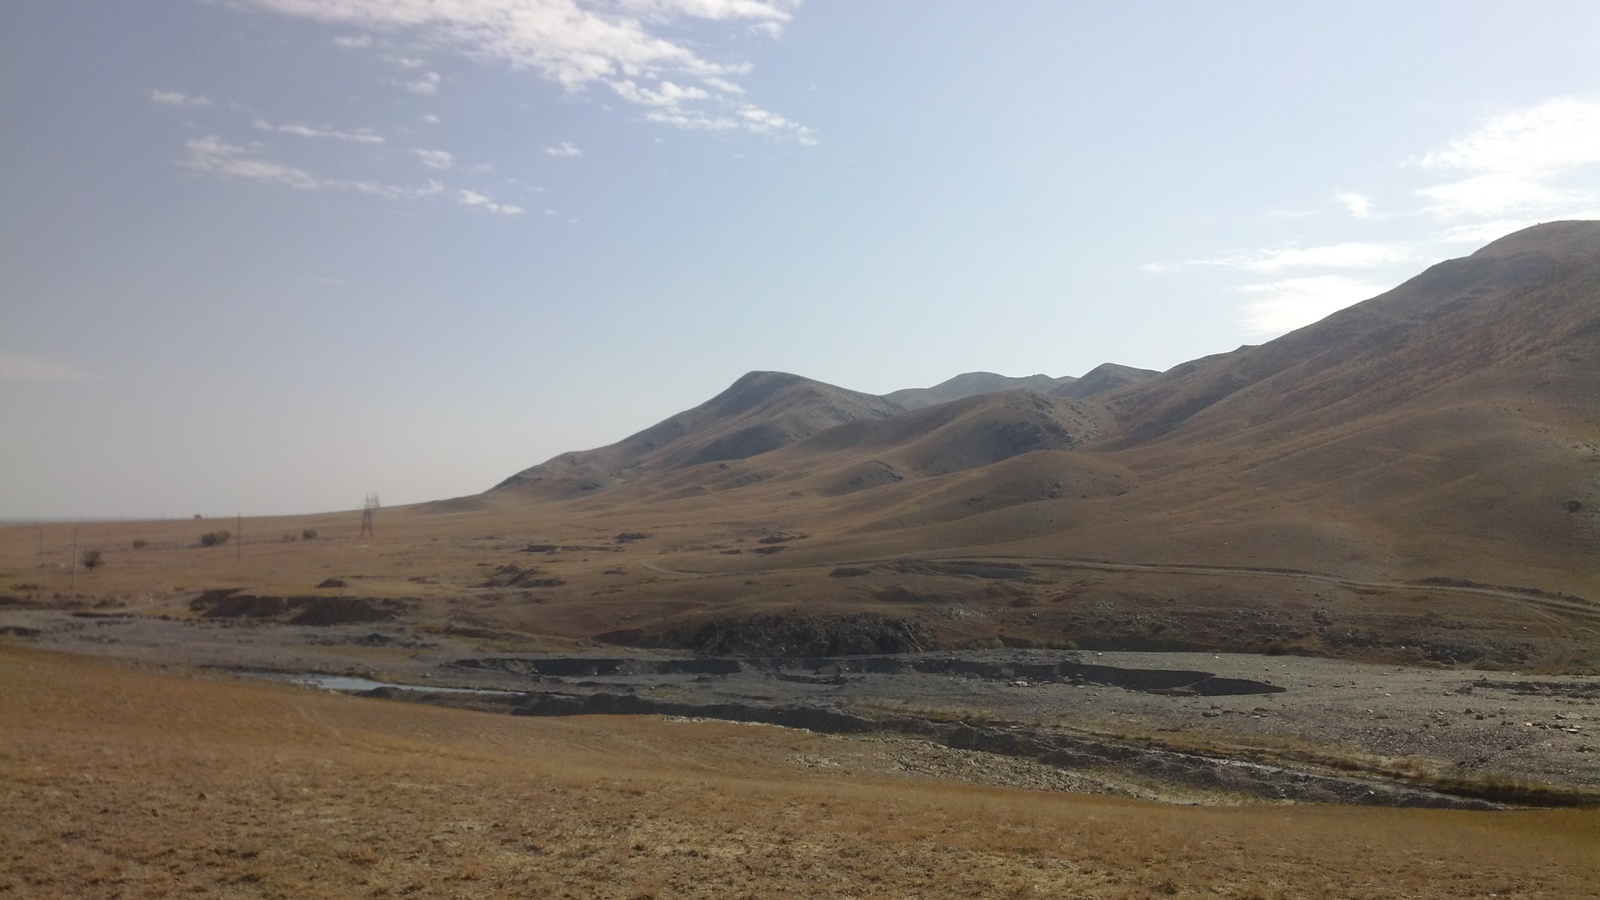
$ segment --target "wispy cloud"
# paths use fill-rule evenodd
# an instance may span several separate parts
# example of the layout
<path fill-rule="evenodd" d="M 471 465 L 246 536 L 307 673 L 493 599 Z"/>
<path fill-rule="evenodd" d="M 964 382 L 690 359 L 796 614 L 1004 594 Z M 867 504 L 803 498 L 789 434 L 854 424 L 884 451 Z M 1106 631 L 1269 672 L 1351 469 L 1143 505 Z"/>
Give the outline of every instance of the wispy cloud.
<path fill-rule="evenodd" d="M 185 145 L 189 155 L 181 162 L 185 168 L 198 173 L 225 179 L 240 180 L 310 191 L 325 190 L 351 191 L 391 199 L 416 199 L 441 193 L 445 188 L 440 182 L 431 181 L 419 188 L 408 188 L 370 180 L 333 179 L 320 177 L 305 169 L 262 158 L 258 149 L 235 145 L 215 136 L 190 139 Z"/>
<path fill-rule="evenodd" d="M 1309 247 L 1291 247 L 1236 253 L 1214 258 L 1194 260 L 1177 264 L 1154 264 L 1146 268 L 1151 271 L 1175 271 L 1205 267 L 1220 267 L 1255 273 L 1277 273 L 1290 269 L 1319 268 L 1371 268 L 1418 259 L 1416 251 L 1403 245 L 1354 242 L 1340 244 Z"/>
<path fill-rule="evenodd" d="M 519 206 L 497 203 L 489 196 L 472 190 L 462 189 L 458 191 L 457 200 L 460 205 L 481 210 L 492 213 L 517 216 L 524 214 L 525 210 Z"/>
<path fill-rule="evenodd" d="M 229 143 L 214 135 L 188 140 L 185 145 L 188 155 L 183 163 L 186 168 L 204 174 L 310 190 L 326 187 L 330 184 L 303 169 L 262 159 L 254 155 L 250 149 Z"/>
<path fill-rule="evenodd" d="M 620 6 L 630 11 L 663 20 L 668 20 L 680 16 L 689 16 L 717 21 L 750 20 L 756 29 L 770 33 L 776 28 L 779 32 L 792 18 L 791 10 L 799 5 L 800 0 L 785 2 L 765 2 L 761 0 L 621 0 Z"/>
<path fill-rule="evenodd" d="M 1240 312 L 1238 322 L 1245 331 L 1254 336 L 1276 335 L 1315 322 L 1336 311 L 1384 292 L 1391 286 L 1341 275 L 1320 275 L 1245 286 L 1239 289 L 1250 298 Z"/>
<path fill-rule="evenodd" d="M 1352 240 L 1309 246 L 1284 246 L 1235 252 L 1183 262 L 1150 264 L 1145 270 L 1160 273 L 1212 268 L 1234 270 L 1242 283 L 1233 288 L 1246 298 L 1236 313 L 1239 325 L 1253 335 L 1273 334 L 1310 323 L 1342 307 L 1374 296 L 1393 284 L 1375 280 L 1386 272 L 1400 278 L 1404 265 L 1458 254 L 1460 245 L 1480 245 L 1541 221 L 1568 218 L 1600 218 L 1600 100 L 1577 97 L 1563 97 L 1489 116 L 1439 147 L 1397 163 L 1394 172 L 1411 181 L 1392 194 L 1379 213 L 1379 201 L 1364 191 L 1330 190 L 1344 216 L 1330 220 L 1331 204 L 1295 218 L 1297 228 L 1318 230 L 1380 227 L 1392 234 L 1397 223 L 1419 225 L 1425 232 L 1394 240 Z M 1260 283 L 1256 277 L 1292 274 L 1296 276 Z"/>
<path fill-rule="evenodd" d="M 569 142 L 563 142 L 557 146 L 546 148 L 545 153 L 550 156 L 564 158 L 574 158 L 583 156 L 583 151 L 578 147 Z"/>
<path fill-rule="evenodd" d="M 749 62 L 713 60 L 688 41 L 665 36 L 681 20 L 744 24 L 776 38 L 790 21 L 801 0 L 452 0 L 247 0 L 255 5 L 287 15 L 346 26 L 414 37 L 423 47 L 453 49 L 475 60 L 488 60 L 531 71 L 574 92 L 602 83 L 630 102 L 646 107 L 646 119 L 687 128 L 739 129 L 758 134 L 788 136 L 805 143 L 817 143 L 815 134 L 800 124 L 745 101 L 737 79 L 752 70 Z M 437 72 L 404 83 L 409 90 L 422 94 L 437 93 L 441 80 Z"/>
<path fill-rule="evenodd" d="M 1440 149 L 1424 154 L 1415 164 L 1424 171 L 1459 175 L 1455 180 L 1420 188 L 1417 192 L 1427 203 L 1427 211 L 1444 220 L 1490 217 L 1564 216 L 1592 206 L 1600 197 L 1595 188 L 1600 168 L 1600 102 L 1583 98 L 1565 97 L 1551 99 L 1535 106 L 1507 111 L 1483 120 L 1474 129 Z"/>
<path fill-rule="evenodd" d="M 451 170 L 455 164 L 455 158 L 450 152 L 441 150 L 416 149 L 412 151 L 426 167 L 439 170 Z"/>
<path fill-rule="evenodd" d="M 177 107 L 203 107 L 213 105 L 212 101 L 204 96 L 194 96 L 175 91 L 166 91 L 157 89 L 152 91 L 150 100 L 158 104 Z"/>
<path fill-rule="evenodd" d="M 325 139 L 366 144 L 383 144 L 387 142 L 383 136 L 364 128 L 353 131 L 345 131 L 329 128 L 320 128 L 298 123 L 290 124 L 273 124 L 257 118 L 252 125 L 258 130 L 309 138 Z"/>
<path fill-rule="evenodd" d="M 366 49 L 372 46 L 373 40 L 370 35 L 363 34 L 361 35 L 336 37 L 334 40 L 335 45 L 348 49 Z"/>
<path fill-rule="evenodd" d="M 27 382 L 78 382 L 88 380 L 90 376 L 75 367 L 43 357 L 0 351 L 0 381 Z"/>
<path fill-rule="evenodd" d="M 405 83 L 406 89 L 415 94 L 427 96 L 436 95 L 439 91 L 439 87 L 442 82 L 442 78 L 437 72 L 429 71 L 417 78 Z"/>

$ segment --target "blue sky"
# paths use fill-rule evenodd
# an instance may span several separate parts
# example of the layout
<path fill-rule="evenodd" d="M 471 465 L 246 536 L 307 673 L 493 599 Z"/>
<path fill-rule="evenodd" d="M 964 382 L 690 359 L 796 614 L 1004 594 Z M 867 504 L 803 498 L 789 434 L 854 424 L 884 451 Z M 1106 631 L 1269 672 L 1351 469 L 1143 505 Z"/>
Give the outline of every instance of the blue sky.
<path fill-rule="evenodd" d="M 1155 369 L 1272 338 L 1529 223 L 1600 216 L 1600 6 L 1590 2 L 1345 4 L 760 0 L 55 0 L 4 6 L 0 26 L 0 518 L 263 514 L 354 508 L 372 491 L 389 505 L 473 493 L 559 452 L 606 444 L 704 400 L 750 369 L 782 369 L 869 393 L 929 385 L 966 370 L 1077 376 L 1105 360 Z"/>

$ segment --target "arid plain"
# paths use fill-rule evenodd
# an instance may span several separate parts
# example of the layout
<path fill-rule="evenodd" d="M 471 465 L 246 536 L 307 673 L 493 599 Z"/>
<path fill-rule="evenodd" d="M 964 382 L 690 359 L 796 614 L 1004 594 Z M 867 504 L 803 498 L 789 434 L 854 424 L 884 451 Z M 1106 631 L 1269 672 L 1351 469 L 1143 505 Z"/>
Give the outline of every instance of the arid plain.
<path fill-rule="evenodd" d="M 750 373 L 714 399 L 606 448 L 561 455 L 475 496 L 379 511 L 365 534 L 360 510 L 299 517 L 29 525 L 0 528 L 4 817 L 0 889 L 22 896 L 771 896 L 1600 896 L 1600 470 L 1600 223 L 1568 221 L 1528 229 L 1279 340 L 1153 373 L 1108 364 L 1076 380 L 972 375 L 879 398 L 781 373 Z M 350 684 L 370 697 L 335 697 L 261 677 L 344 675 L 427 690 Z"/>

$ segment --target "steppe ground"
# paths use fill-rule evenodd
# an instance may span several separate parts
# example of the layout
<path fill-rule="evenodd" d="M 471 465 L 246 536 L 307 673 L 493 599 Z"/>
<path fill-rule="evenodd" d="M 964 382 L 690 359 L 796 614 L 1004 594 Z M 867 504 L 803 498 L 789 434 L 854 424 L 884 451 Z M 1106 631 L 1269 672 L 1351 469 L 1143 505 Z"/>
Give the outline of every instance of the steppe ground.
<path fill-rule="evenodd" d="M 645 718 L 530 719 L 346 697 L 183 670 L 85 659 L 0 644 L 0 895 L 22 897 L 862 897 L 1600 897 L 1600 810 L 1481 813 L 1289 806 L 1178 807 L 1060 793 L 1028 792 L 829 769 L 816 761 L 870 754 L 873 739 L 845 739 L 777 728 Z"/>

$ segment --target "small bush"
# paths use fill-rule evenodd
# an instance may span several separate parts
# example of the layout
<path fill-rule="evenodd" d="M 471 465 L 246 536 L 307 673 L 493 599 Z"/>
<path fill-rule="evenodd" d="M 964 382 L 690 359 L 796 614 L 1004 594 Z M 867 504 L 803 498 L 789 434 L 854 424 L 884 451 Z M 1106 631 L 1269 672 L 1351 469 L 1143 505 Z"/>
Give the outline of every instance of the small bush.
<path fill-rule="evenodd" d="M 307 528 L 302 531 L 301 537 L 305 540 L 315 540 L 318 536 L 318 531 L 314 528 Z"/>
<path fill-rule="evenodd" d="M 148 541 L 144 539 L 136 539 L 132 541 L 132 547 L 137 550 L 142 549 L 148 546 Z"/>
<path fill-rule="evenodd" d="M 85 551 L 82 556 L 82 562 L 85 568 L 92 571 L 102 565 L 104 561 L 102 551 L 96 549 Z"/>
<path fill-rule="evenodd" d="M 202 546 L 207 547 L 217 546 L 226 543 L 232 536 L 230 531 L 226 530 L 215 530 L 217 531 L 206 532 L 200 536 L 200 542 Z"/>

